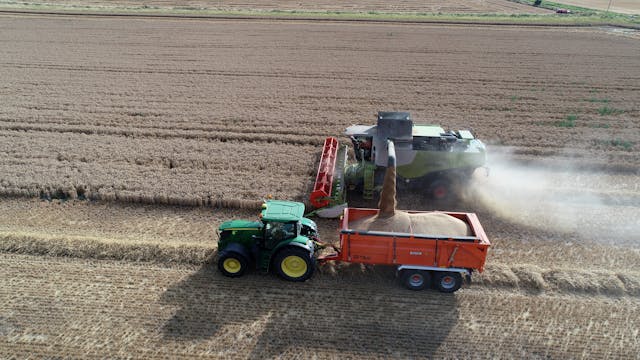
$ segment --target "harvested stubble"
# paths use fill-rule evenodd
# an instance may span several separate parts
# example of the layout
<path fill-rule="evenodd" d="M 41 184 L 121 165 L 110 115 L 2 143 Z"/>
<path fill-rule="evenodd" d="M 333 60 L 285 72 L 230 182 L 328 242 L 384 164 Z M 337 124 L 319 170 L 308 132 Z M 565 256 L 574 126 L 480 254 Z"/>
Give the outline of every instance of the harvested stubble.
<path fill-rule="evenodd" d="M 488 264 L 485 272 L 474 277 L 474 283 L 483 287 L 516 288 L 526 291 L 536 292 L 562 292 L 589 295 L 619 296 L 626 295 L 636 297 L 640 295 L 640 274 L 636 271 L 620 271 L 599 269 L 593 270 L 587 270 L 580 268 L 565 268 L 545 269 L 533 264 L 506 265 L 502 264 Z"/>
<path fill-rule="evenodd" d="M 474 287 L 447 297 L 435 292 L 409 292 L 388 282 L 353 278 L 336 281 L 323 275 L 302 284 L 286 284 L 274 277 L 253 274 L 240 279 L 229 279 L 208 268 L 196 269 L 192 266 L 145 264 L 0 254 L 0 353 L 4 357 L 105 357 L 168 358 L 187 357 L 218 358 L 222 357 L 255 358 L 364 358 L 509 358 L 513 357 L 578 358 L 634 358 L 640 349 L 636 335 L 640 318 L 640 304 L 637 299 L 576 296 L 556 293 L 539 296 L 520 292 Z"/>

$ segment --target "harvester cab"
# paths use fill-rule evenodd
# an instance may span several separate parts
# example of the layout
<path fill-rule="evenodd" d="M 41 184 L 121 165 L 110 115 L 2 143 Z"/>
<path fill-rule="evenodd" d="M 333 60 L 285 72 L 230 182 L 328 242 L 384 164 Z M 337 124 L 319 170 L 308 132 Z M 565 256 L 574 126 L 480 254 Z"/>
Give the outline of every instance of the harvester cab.
<path fill-rule="evenodd" d="M 414 124 L 413 120 L 408 112 L 378 112 L 377 125 L 354 125 L 347 128 L 345 132 L 352 144 L 355 161 L 350 163 L 346 159 L 347 150 L 346 146 L 340 147 L 336 138 L 331 137 L 326 139 L 314 188 L 310 200 L 318 215 L 328 217 L 342 213 L 332 208 L 345 208 L 347 190 L 360 192 L 363 199 L 373 199 L 376 192 L 380 190 L 388 158 L 388 140 L 392 142 L 396 150 L 398 184 L 407 185 L 402 187 L 425 193 L 434 199 L 441 200 L 448 198 L 455 189 L 463 187 L 476 168 L 484 166 L 486 159 L 485 145 L 468 130 L 448 131 L 438 125 Z"/>
<path fill-rule="evenodd" d="M 314 254 L 317 237 L 317 225 L 311 220 L 302 216 L 305 210 L 304 204 L 297 202 L 269 200 L 263 204 L 258 221 L 238 220 L 228 221 L 220 225 L 219 229 L 218 254 L 218 268 L 225 275 L 231 277 L 238 277 L 244 275 L 249 268 L 255 268 L 264 272 L 273 271 L 286 280 L 295 281 L 303 281 L 312 276 L 315 266 Z"/>

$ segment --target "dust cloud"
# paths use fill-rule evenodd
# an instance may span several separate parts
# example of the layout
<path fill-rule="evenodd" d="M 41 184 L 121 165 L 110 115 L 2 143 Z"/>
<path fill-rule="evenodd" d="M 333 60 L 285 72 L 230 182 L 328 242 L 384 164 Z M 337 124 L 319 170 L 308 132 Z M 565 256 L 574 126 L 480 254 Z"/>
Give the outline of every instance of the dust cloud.
<path fill-rule="evenodd" d="M 490 159 L 488 163 L 489 170 L 480 169 L 474 173 L 467 195 L 467 199 L 485 208 L 499 217 L 518 224 L 549 231 L 563 233 L 569 238 L 578 238 L 617 244 L 628 243 L 640 245 L 640 178 L 634 174 L 615 174 L 591 172 L 572 169 L 570 165 L 549 167 L 531 165 L 504 155 Z"/>

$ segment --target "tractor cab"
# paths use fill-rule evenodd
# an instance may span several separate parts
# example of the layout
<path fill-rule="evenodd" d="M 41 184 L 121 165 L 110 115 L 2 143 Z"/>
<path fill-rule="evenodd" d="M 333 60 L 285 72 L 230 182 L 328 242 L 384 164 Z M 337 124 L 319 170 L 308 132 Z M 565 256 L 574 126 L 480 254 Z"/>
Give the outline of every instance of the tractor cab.
<path fill-rule="evenodd" d="M 311 220 L 303 217 L 305 207 L 303 203 L 286 201 L 268 200 L 262 206 L 262 210 L 259 216 L 259 221 L 233 220 L 221 224 L 219 228 L 218 257 L 218 267 L 223 274 L 232 277 L 237 277 L 243 275 L 248 267 L 252 267 L 267 272 L 273 268 L 283 278 L 294 281 L 303 281 L 310 277 L 314 268 L 314 257 L 315 247 L 314 242 L 317 238 L 317 225 Z"/>

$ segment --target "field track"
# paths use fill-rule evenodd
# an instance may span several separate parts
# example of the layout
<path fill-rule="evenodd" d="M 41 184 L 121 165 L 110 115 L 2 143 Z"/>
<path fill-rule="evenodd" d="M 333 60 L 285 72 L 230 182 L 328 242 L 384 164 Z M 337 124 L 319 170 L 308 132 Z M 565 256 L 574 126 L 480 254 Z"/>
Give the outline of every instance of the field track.
<path fill-rule="evenodd" d="M 0 15 L 0 100 L 0 358 L 48 357 L 145 358 L 230 357 L 339 358 L 636 358 L 640 352 L 640 273 L 639 214 L 640 78 L 638 33 L 601 28 L 516 27 L 248 20 L 175 19 Z M 348 124 L 373 122 L 376 110 L 410 110 L 417 122 L 436 122 L 452 128 L 469 127 L 491 146 L 491 176 L 475 176 L 469 194 L 456 204 L 433 204 L 419 194 L 403 194 L 398 199 L 401 209 L 440 209 L 477 212 L 493 244 L 484 274 L 476 274 L 473 283 L 453 295 L 405 290 L 395 283 L 393 269 L 339 264 L 321 266 L 313 279 L 303 284 L 286 283 L 270 275 L 253 274 L 232 281 L 215 270 L 216 226 L 231 218 L 254 218 L 262 196 L 303 200 L 308 193 L 324 136 L 339 135 Z M 323 240 L 336 242 L 336 221 L 318 221 Z M 355 199 L 354 205 L 373 206 Z"/>

